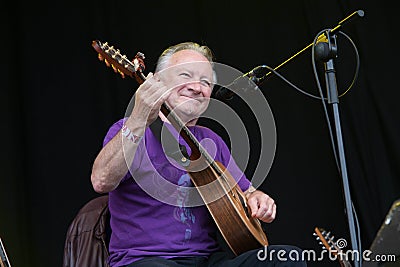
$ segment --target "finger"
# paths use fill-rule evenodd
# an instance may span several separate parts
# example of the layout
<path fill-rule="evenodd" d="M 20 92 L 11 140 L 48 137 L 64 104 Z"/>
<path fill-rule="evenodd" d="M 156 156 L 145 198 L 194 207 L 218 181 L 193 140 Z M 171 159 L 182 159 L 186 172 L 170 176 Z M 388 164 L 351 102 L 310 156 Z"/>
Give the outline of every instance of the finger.
<path fill-rule="evenodd" d="M 146 80 L 150 79 L 155 75 L 151 72 L 150 71 L 146 77 Z"/>
<path fill-rule="evenodd" d="M 276 213 L 276 206 L 277 205 L 273 204 L 270 209 L 266 212 L 262 218 L 259 218 L 265 222 L 269 223 L 273 221 L 275 219 Z"/>
<path fill-rule="evenodd" d="M 259 203 L 260 203 L 258 212 L 257 213 L 257 217 L 259 218 L 263 218 L 271 216 L 273 214 L 274 200 L 267 195 L 265 194 L 261 196 L 260 197 Z"/>
<path fill-rule="evenodd" d="M 271 218 L 273 221 L 276 217 L 276 212 L 277 206 L 276 208 L 276 203 L 274 203 L 273 208 L 273 213 L 271 217 Z"/>
<path fill-rule="evenodd" d="M 157 99 L 156 97 L 155 102 L 157 106 L 161 106 L 161 104 L 163 104 L 168 98 L 171 93 L 171 90 L 167 90 L 166 86 L 163 86 L 159 88 L 161 95 L 157 95 Z"/>
<path fill-rule="evenodd" d="M 160 73 L 156 73 L 158 72 L 154 73 L 154 76 L 153 76 L 155 80 L 159 82 L 160 80 L 161 82 L 161 77 Z"/>
<path fill-rule="evenodd" d="M 259 210 L 258 206 L 258 202 L 257 198 L 249 198 L 247 204 L 250 209 L 252 218 L 253 217 L 257 217 L 257 214 Z"/>
<path fill-rule="evenodd" d="M 149 73 L 146 78 L 145 82 L 143 84 L 146 88 L 147 89 L 151 88 L 154 83 L 156 82 L 153 74 L 151 73 Z"/>
<path fill-rule="evenodd" d="M 139 89 L 137 93 L 140 91 L 142 98 L 146 100 L 146 102 L 154 103 L 158 102 L 160 98 L 162 98 L 161 100 L 165 99 L 168 96 L 164 96 L 164 95 L 167 91 L 163 83 L 158 80 L 153 76 L 150 76 L 150 78 L 146 80 L 144 84 Z"/>
<path fill-rule="evenodd" d="M 269 210 L 268 207 L 260 207 L 257 212 L 256 215 L 256 217 L 260 219 L 264 219 L 271 215 L 272 214 L 272 210 Z"/>

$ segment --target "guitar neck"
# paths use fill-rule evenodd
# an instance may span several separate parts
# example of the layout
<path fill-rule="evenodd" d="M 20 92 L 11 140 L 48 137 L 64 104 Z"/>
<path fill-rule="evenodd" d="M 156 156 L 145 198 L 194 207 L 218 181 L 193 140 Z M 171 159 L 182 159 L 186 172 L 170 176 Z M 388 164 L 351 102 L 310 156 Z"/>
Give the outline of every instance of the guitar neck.
<path fill-rule="evenodd" d="M 163 103 L 161 107 L 161 111 L 165 117 L 169 120 L 174 127 L 184 139 L 192 149 L 192 153 L 194 153 L 197 159 L 199 157 L 201 152 L 199 151 L 201 150 L 199 144 L 196 139 L 183 122 L 171 109 L 166 103 Z"/>
<path fill-rule="evenodd" d="M 347 256 L 346 255 L 336 244 L 333 239 L 335 239 L 330 234 L 330 232 L 326 232 L 325 230 L 321 228 L 315 227 L 314 233 L 315 237 L 316 235 L 320 241 L 323 246 L 323 248 L 327 249 L 328 251 L 332 251 L 336 257 L 341 267 L 352 267 L 352 264 L 347 260 Z"/>
<path fill-rule="evenodd" d="M 7 255 L 2 242 L 1 237 L 0 240 L 0 266 L 3 267 L 11 267 L 10 263 L 8 259 Z"/>
<path fill-rule="evenodd" d="M 176 115 L 166 103 L 163 103 L 161 107 L 161 111 L 179 133 L 182 137 L 187 143 L 191 149 L 192 153 L 190 159 L 195 160 L 202 156 L 213 169 L 219 175 L 224 179 L 226 179 L 223 174 L 223 170 L 216 164 L 214 160 L 199 142 L 197 139 L 187 127 L 183 121 Z"/>

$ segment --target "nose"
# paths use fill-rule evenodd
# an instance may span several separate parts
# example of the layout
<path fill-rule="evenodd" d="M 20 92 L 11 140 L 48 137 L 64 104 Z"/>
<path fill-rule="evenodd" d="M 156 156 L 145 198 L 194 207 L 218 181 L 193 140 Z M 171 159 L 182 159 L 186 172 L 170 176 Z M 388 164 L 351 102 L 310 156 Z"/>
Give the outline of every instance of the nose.
<path fill-rule="evenodd" d="M 198 94 L 200 93 L 202 89 L 201 88 L 201 82 L 199 81 L 194 81 L 190 83 L 189 86 L 189 90 L 191 90 L 195 93 Z"/>

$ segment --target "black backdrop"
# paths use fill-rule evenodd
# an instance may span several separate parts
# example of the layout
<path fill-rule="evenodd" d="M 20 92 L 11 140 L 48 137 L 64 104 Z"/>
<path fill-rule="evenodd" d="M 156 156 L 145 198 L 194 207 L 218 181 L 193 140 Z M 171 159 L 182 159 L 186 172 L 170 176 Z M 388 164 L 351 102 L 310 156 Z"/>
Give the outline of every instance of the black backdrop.
<path fill-rule="evenodd" d="M 399 167 L 400 155 L 400 131 L 396 61 L 400 58 L 395 51 L 398 24 L 395 20 L 396 11 L 383 1 L 203 1 L 90 1 L 66 1 L 9 1 L 7 8 L 1 7 L 2 61 L 1 78 L 2 140 L 0 194 L 0 234 L 13 266 L 60 266 L 67 227 L 78 210 L 86 202 L 97 195 L 92 189 L 90 181 L 91 164 L 100 148 L 103 137 L 111 123 L 123 116 L 127 105 L 137 85 L 133 80 L 123 80 L 99 62 L 90 42 L 95 39 L 107 41 L 118 47 L 129 56 L 134 56 L 138 50 L 145 54 L 148 71 L 153 70 L 156 58 L 168 45 L 190 40 L 209 45 L 215 52 L 216 60 L 245 72 L 260 64 L 276 66 L 311 42 L 320 30 L 334 26 L 342 19 L 357 9 L 365 10 L 365 17 L 346 26 L 343 31 L 352 38 L 359 50 L 361 61 L 360 74 L 355 86 L 339 101 L 351 192 L 360 223 L 363 249 L 370 245 L 393 201 L 400 197 Z M 312 234 L 315 226 L 325 227 L 349 241 L 340 177 L 335 164 L 321 102 L 299 93 L 276 77 L 272 77 L 261 88 L 274 114 L 277 132 L 277 149 L 274 163 L 262 188 L 275 198 L 278 204 L 278 218 L 266 228 L 270 243 L 287 243 L 321 251 Z M 297 85 L 311 93 L 318 94 L 312 72 L 310 51 L 306 51 L 281 69 L 281 73 Z M 355 71 L 354 51 L 346 40 L 338 36 L 339 55 L 336 61 L 338 85 L 341 92 L 348 86 Z M 252 161 L 247 172 L 251 173 Z M 309 265 L 320 266 L 314 262 Z"/>

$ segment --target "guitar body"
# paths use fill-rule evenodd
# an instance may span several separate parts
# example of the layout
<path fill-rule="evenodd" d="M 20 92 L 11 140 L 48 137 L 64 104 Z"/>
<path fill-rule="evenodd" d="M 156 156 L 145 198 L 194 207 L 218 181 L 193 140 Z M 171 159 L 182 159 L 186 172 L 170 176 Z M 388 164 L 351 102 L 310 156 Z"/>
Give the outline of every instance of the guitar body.
<path fill-rule="evenodd" d="M 199 168 L 198 164 L 190 164 L 188 170 L 192 181 L 206 205 L 217 226 L 228 245 L 236 256 L 246 251 L 253 249 L 257 249 L 268 245 L 268 241 L 264 232 L 258 219 L 248 216 L 247 207 L 245 207 L 246 199 L 243 192 L 237 184 L 234 179 L 220 162 L 216 162 L 224 171 L 224 176 L 229 179 L 223 179 L 211 168 Z M 196 172 L 190 172 L 191 168 L 196 169 Z M 215 201 L 216 196 L 222 196 Z M 206 186 L 212 182 L 212 186 Z M 198 162 L 198 160 L 191 162 Z"/>

